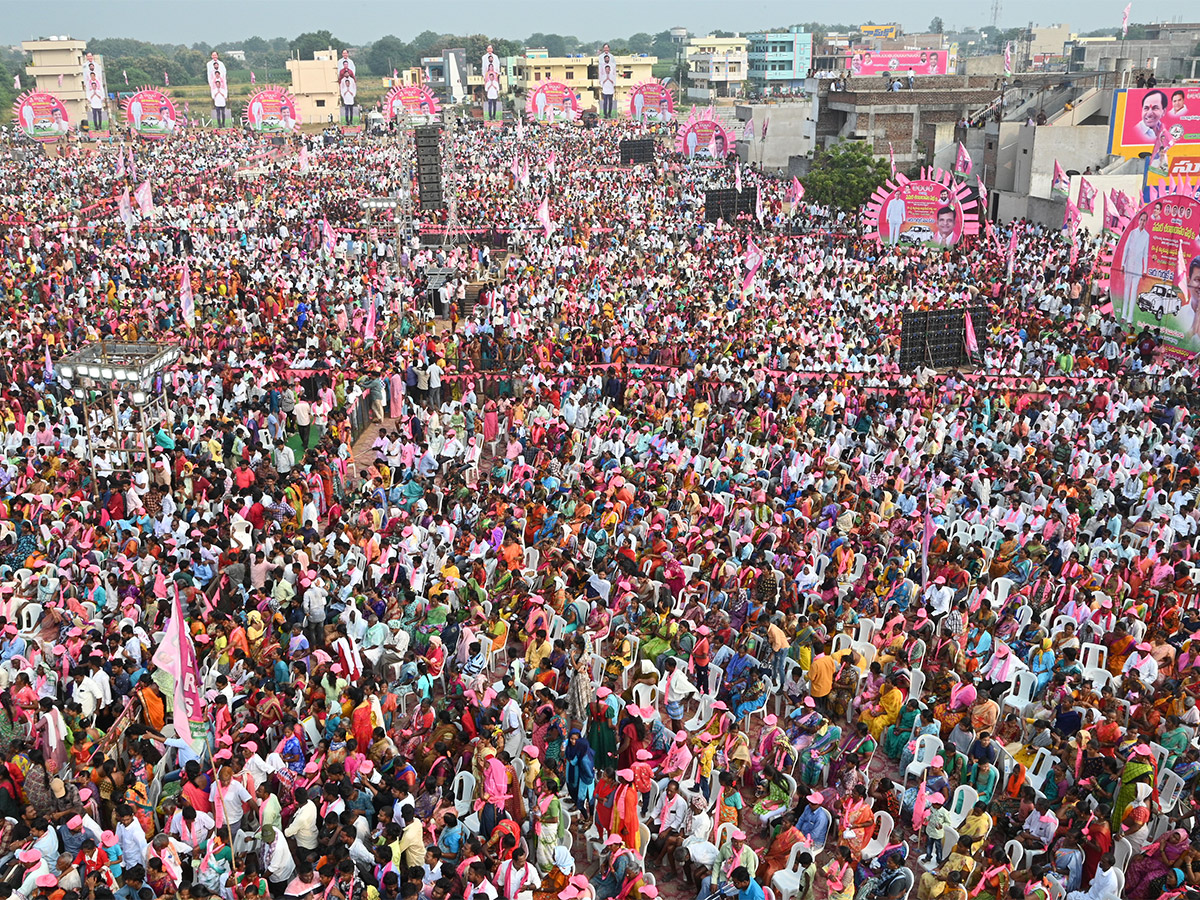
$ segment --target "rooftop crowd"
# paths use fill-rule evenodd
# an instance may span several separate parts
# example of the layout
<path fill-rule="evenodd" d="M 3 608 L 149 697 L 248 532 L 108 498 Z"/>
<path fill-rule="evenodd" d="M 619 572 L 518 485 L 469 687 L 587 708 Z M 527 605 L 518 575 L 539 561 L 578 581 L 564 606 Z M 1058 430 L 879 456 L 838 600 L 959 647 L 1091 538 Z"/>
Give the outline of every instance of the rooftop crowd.
<path fill-rule="evenodd" d="M 1195 362 L 1166 355 L 1156 336 L 1106 316 L 1093 292 L 1099 248 L 1025 222 L 1010 259 L 1009 225 L 946 250 L 880 247 L 856 212 L 788 202 L 789 182 L 746 170 L 744 189 L 763 192 L 763 221 L 705 222 L 704 188 L 731 184 L 730 168 L 661 151 L 655 166 L 617 167 L 617 143 L 635 126 L 446 128 L 463 240 L 396 246 L 390 221 L 367 219 L 357 201 L 407 186 L 401 141 L 350 136 L 337 148 L 275 154 L 254 138 L 199 133 L 158 143 L 72 145 L 64 157 L 7 149 L 0 161 L 0 278 L 7 311 L 0 365 L 0 760 L 0 900 L 242 900 L 261 896 L 347 900 L 652 900 L 657 897 L 824 900 L 1097 900 L 1181 896 L 1197 886 L 1198 653 Z M 97 341 L 170 342 L 184 354 L 153 386 L 168 402 L 143 448 L 126 440 L 145 412 L 130 400 L 84 406 L 51 363 Z M 986 305 L 976 364 L 962 370 L 898 370 L 901 313 Z M 175 683 L 163 647 L 177 606 L 198 658 L 203 698 L 191 737 L 175 732 Z M 155 193 L 155 212 L 123 221 L 114 198 L 145 179 Z M 751 235 L 767 260 L 746 291 L 744 258 Z M 433 305 L 446 317 L 429 323 L 429 269 L 450 272 Z M 180 298 L 185 273 L 194 290 L 194 323 Z M 445 217 L 418 213 L 418 224 L 435 231 Z M 535 220 L 548 197 L 551 233 Z"/>

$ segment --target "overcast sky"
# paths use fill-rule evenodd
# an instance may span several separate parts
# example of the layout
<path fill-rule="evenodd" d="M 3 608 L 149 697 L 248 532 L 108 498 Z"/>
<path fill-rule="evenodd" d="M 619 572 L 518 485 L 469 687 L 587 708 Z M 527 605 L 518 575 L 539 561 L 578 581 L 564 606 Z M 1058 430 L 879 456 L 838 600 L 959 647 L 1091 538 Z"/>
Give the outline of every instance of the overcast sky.
<path fill-rule="evenodd" d="M 303 31 L 326 29 L 352 44 L 362 45 L 390 32 L 406 40 L 425 29 L 443 33 L 481 33 L 520 40 L 533 32 L 573 34 L 584 40 L 626 36 L 639 31 L 655 33 L 677 25 L 701 34 L 716 29 L 745 32 L 804 19 L 852 24 L 870 20 L 887 23 L 899 15 L 905 31 L 924 31 L 934 15 L 942 17 L 948 29 L 989 24 L 991 0 L 912 0 L 902 5 L 886 0 L 852 0 L 835 4 L 806 4 L 790 0 L 608 0 L 597 2 L 529 0 L 450 0 L 446 2 L 418 2 L 414 0 L 195 0 L 55 0 L 47 2 L 1 1 L 0 40 L 9 45 L 31 37 L 66 34 L 85 40 L 92 37 L 128 37 L 157 42 L 184 43 L 234 41 L 251 35 L 292 37 Z M 1000 26 L 1065 22 L 1078 32 L 1119 25 L 1125 0 L 1001 0 Z M 1200 20 L 1196 0 L 1133 0 L 1132 22 Z"/>

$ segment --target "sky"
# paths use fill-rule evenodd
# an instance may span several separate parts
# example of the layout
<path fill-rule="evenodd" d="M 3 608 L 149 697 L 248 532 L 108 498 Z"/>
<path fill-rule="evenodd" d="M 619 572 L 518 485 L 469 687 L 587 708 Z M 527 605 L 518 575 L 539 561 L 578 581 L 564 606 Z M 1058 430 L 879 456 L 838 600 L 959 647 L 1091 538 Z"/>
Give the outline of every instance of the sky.
<path fill-rule="evenodd" d="M 990 23 L 991 0 L 911 0 L 902 6 L 889 0 L 850 0 L 835 4 L 804 4 L 791 0 L 605 0 L 601 2 L 530 0 L 452 0 L 443 3 L 408 0 L 159 0 L 55 0 L 51 3 L 1 0 L 0 41 L 7 45 L 35 37 L 65 34 L 75 38 L 126 37 L 156 42 L 180 43 L 236 41 L 253 35 L 293 37 L 300 32 L 323 29 L 356 46 L 390 33 L 406 40 L 427 29 L 440 33 L 480 33 L 519 40 L 535 32 L 572 34 L 586 41 L 641 32 L 655 33 L 677 25 L 702 34 L 714 29 L 744 32 L 805 20 L 857 24 L 864 21 L 891 22 L 898 15 L 906 32 L 924 31 L 934 16 L 941 16 L 948 30 Z M 1125 0 L 1060 0 L 1052 5 L 1054 21 L 1041 19 L 1048 6 L 1043 0 L 1001 0 L 1000 27 L 1065 22 L 1078 32 L 1119 25 Z M 1200 18 L 1195 0 L 1133 0 L 1132 22 L 1194 21 Z"/>

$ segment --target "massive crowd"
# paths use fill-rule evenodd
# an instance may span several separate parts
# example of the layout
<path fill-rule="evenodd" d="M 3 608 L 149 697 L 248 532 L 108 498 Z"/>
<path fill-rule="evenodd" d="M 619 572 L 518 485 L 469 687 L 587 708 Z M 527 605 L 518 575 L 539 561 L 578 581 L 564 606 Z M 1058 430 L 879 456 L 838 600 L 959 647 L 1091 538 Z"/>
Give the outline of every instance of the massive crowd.
<path fill-rule="evenodd" d="M 945 250 L 879 247 L 856 214 L 788 201 L 789 184 L 746 170 L 746 189 L 763 191 L 763 221 L 705 222 L 704 188 L 731 184 L 730 168 L 661 151 L 655 166 L 617 167 L 617 142 L 631 126 L 446 129 L 458 199 L 456 240 L 395 244 L 391 221 L 367 217 L 357 201 L 405 187 L 410 169 L 397 139 L 356 138 L 299 156 L 234 134 L 72 147 L 65 157 L 9 150 L 0 161 L 5 351 L 0 356 L 0 614 L 0 898 L 56 900 L 453 898 L 639 900 L 658 896 L 883 900 L 1098 900 L 1179 896 L 1200 883 L 1192 826 L 1200 768 L 1197 651 L 1195 363 L 1165 356 L 1155 337 L 1105 315 L 1092 292 L 1098 249 L 1028 225 L 1009 259 L 1007 230 Z M 84 406 L 51 364 L 96 341 L 171 342 L 183 355 L 153 386 L 169 403 L 134 454 L 122 438 L 145 412 L 130 400 Z M 964 371 L 897 368 L 902 311 L 987 305 L 977 364 Z M 175 615 L 181 615 L 198 659 L 202 698 L 191 735 L 176 733 Z M 122 220 L 115 197 L 147 180 L 157 209 Z M 767 261 L 745 291 L 745 244 L 752 235 Z M 447 215 L 418 213 L 418 226 L 436 232 Z M 195 317 L 180 299 L 184 274 L 191 279 Z M 430 269 L 447 279 L 430 304 Z"/>

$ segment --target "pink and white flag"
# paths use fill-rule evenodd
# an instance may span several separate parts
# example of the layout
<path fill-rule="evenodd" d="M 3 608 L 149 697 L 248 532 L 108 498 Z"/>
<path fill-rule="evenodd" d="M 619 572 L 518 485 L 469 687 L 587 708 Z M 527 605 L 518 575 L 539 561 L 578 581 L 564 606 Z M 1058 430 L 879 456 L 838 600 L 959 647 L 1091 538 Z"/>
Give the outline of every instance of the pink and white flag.
<path fill-rule="evenodd" d="M 336 248 L 336 236 L 328 221 L 327 217 L 323 217 L 321 226 L 323 247 L 327 253 L 332 254 Z"/>
<path fill-rule="evenodd" d="M 1090 213 L 1094 212 L 1094 202 L 1098 192 L 1096 188 L 1087 181 L 1086 177 L 1082 177 L 1080 183 L 1078 197 L 1078 210 Z"/>
<path fill-rule="evenodd" d="M 309 172 L 309 159 L 306 145 L 302 144 L 299 154 L 299 172 L 302 174 Z"/>
<path fill-rule="evenodd" d="M 978 353 L 979 349 L 971 314 L 967 311 L 964 318 L 965 332 L 965 342 L 968 353 L 973 355 Z"/>
<path fill-rule="evenodd" d="M 741 193 L 743 189 L 743 185 L 740 166 L 740 160 L 735 162 L 735 188 L 738 193 Z"/>
<path fill-rule="evenodd" d="M 164 83 L 165 87 L 170 85 L 168 72 L 164 71 Z"/>
<path fill-rule="evenodd" d="M 803 185 L 799 182 L 798 178 L 794 176 L 792 182 L 789 195 L 789 201 L 793 203 L 797 203 L 803 200 L 805 192 Z"/>
<path fill-rule="evenodd" d="M 545 232 L 545 237 L 549 238 L 553 232 L 553 223 L 551 219 L 549 206 L 548 197 L 544 197 L 539 206 L 536 213 L 536 221 L 541 224 Z"/>
<path fill-rule="evenodd" d="M 889 146 L 889 158 L 892 178 L 895 178 L 897 174 L 897 170 L 893 145 L 889 140 L 888 148 Z"/>
<path fill-rule="evenodd" d="M 125 177 L 126 170 L 124 154 L 118 152 L 117 165 L 115 173 L 115 177 L 119 179 Z"/>
<path fill-rule="evenodd" d="M 129 189 L 126 187 L 118 197 L 117 204 L 119 217 L 127 228 L 132 228 L 133 224 L 133 220 L 131 202 Z"/>
<path fill-rule="evenodd" d="M 754 128 L 752 119 L 748 119 L 744 125 L 742 139 L 748 142 L 753 142 L 754 138 Z"/>
<path fill-rule="evenodd" d="M 955 173 L 965 176 L 971 173 L 973 166 L 973 160 L 963 144 L 959 141 L 957 149 L 957 154 L 954 169 Z"/>
<path fill-rule="evenodd" d="M 250 81 L 251 85 L 256 84 L 256 78 L 255 74 L 253 70 L 251 70 L 250 75 Z"/>
<path fill-rule="evenodd" d="M 765 217 L 765 212 L 762 200 L 762 188 L 756 190 L 755 205 L 755 216 L 761 227 Z"/>
<path fill-rule="evenodd" d="M 181 275 L 179 295 L 180 299 L 180 307 L 185 321 L 189 328 L 193 328 L 195 324 L 195 312 L 192 280 L 190 269 L 185 260 Z"/>
<path fill-rule="evenodd" d="M 17 91 L 21 91 L 21 84 L 19 74 L 14 76 L 13 85 L 13 89 Z"/>
<path fill-rule="evenodd" d="M 742 291 L 745 292 L 751 289 L 754 279 L 765 259 L 763 252 L 755 243 L 752 238 L 748 238 L 744 256 L 744 262 L 747 272 L 742 284 Z"/>
<path fill-rule="evenodd" d="M 768 133 L 769 119 L 769 115 L 764 117 L 761 132 L 761 140 L 765 142 L 767 138 Z"/>
<path fill-rule="evenodd" d="M 171 613 L 162 642 L 154 654 L 152 659 L 155 665 L 172 676 L 174 680 L 173 720 L 176 736 L 194 748 L 191 724 L 205 721 L 201 707 L 200 680 L 195 650 L 180 603 L 177 586 L 172 601 Z"/>
<path fill-rule="evenodd" d="M 1127 36 L 1131 11 L 1132 2 L 1126 4 L 1126 6 L 1123 11 L 1122 26 L 1122 35 L 1123 37 Z"/>
<path fill-rule="evenodd" d="M 144 180 L 136 189 L 134 193 L 134 198 L 138 205 L 141 215 L 145 217 L 151 216 L 154 210 L 152 190 L 148 180 Z"/>

